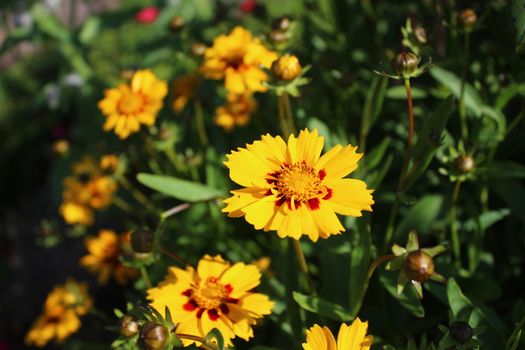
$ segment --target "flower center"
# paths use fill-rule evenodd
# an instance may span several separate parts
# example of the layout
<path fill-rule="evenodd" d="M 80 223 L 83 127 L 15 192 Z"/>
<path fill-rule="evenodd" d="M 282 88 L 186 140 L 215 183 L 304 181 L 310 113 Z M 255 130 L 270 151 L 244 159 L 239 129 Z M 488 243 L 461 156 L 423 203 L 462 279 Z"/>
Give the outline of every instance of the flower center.
<path fill-rule="evenodd" d="M 142 108 L 144 103 L 144 98 L 140 95 L 129 92 L 123 95 L 120 99 L 118 105 L 120 112 L 127 115 L 132 114 L 139 112 Z"/>
<path fill-rule="evenodd" d="M 218 279 L 214 277 L 209 277 L 206 281 L 193 289 L 193 298 L 198 306 L 203 309 L 214 309 L 219 307 L 224 301 L 227 297 L 230 291 L 227 287 L 218 282 Z"/>
<path fill-rule="evenodd" d="M 233 52 L 226 58 L 227 64 L 230 68 L 231 67 L 236 70 L 243 65 L 244 61 L 244 52 L 242 51 L 236 51 L 238 52 Z"/>
<path fill-rule="evenodd" d="M 304 161 L 289 165 L 285 164 L 277 175 L 275 185 L 277 189 L 282 195 L 288 199 L 292 199 L 295 201 L 303 202 L 318 197 L 325 192 L 324 188 L 321 184 L 321 179 L 312 166 L 308 165 Z"/>

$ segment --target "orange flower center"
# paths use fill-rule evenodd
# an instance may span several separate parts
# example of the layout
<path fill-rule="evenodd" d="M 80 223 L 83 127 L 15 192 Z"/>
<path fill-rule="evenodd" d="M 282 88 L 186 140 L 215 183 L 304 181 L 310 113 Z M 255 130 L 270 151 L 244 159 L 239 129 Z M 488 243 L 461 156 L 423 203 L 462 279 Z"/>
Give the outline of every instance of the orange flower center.
<path fill-rule="evenodd" d="M 277 176 L 276 187 L 279 192 L 288 199 L 293 199 L 296 201 L 304 202 L 310 199 L 319 197 L 324 191 L 324 186 L 321 185 L 321 180 L 320 178 L 312 166 L 308 165 L 304 161 L 290 165 L 285 165 Z"/>
<path fill-rule="evenodd" d="M 199 307 L 205 309 L 214 309 L 220 307 L 220 306 L 228 296 L 229 292 L 232 292 L 227 287 L 222 284 L 218 282 L 217 278 L 210 277 L 203 283 L 201 283 L 193 289 L 193 298 Z"/>
<path fill-rule="evenodd" d="M 135 94 L 131 92 L 127 92 L 121 96 L 120 101 L 119 99 L 118 105 L 119 111 L 123 114 L 127 115 L 134 114 L 138 112 L 143 108 L 144 102 L 144 97 L 139 94 Z"/>

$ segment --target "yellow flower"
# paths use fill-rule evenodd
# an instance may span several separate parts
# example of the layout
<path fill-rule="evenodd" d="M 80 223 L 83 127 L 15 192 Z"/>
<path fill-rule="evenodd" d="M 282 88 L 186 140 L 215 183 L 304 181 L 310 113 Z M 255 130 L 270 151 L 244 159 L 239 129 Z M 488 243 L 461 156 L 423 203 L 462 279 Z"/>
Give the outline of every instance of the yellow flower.
<path fill-rule="evenodd" d="M 173 318 L 178 323 L 175 333 L 182 333 L 200 337 L 205 337 L 213 328 L 217 328 L 221 333 L 227 346 L 232 346 L 231 340 L 237 336 L 247 341 L 253 334 L 252 326 L 260 318 L 271 313 L 274 303 L 265 295 L 250 291 L 259 285 L 261 275 L 259 269 L 254 265 L 247 265 L 243 263 L 230 264 L 218 256 L 213 257 L 206 255 L 200 260 L 196 270 L 190 267 L 185 270 L 170 266 L 167 278 L 155 288 L 149 289 L 147 298 L 151 301 L 151 305 L 163 314 L 167 305 Z M 183 339 L 183 343 L 186 347 L 195 341 Z"/>
<path fill-rule="evenodd" d="M 231 93 L 242 94 L 248 91 L 265 91 L 268 89 L 261 84 L 269 79 L 268 75 L 260 67 L 270 68 L 272 63 L 277 57 L 276 53 L 265 48 L 260 40 L 253 38 L 251 33 L 242 27 L 237 27 L 228 35 L 221 35 L 214 39 L 213 46 L 205 51 L 202 72 L 206 77 L 214 79 L 225 79 L 225 87 Z"/>
<path fill-rule="evenodd" d="M 138 270 L 125 266 L 120 262 L 119 257 L 122 253 L 121 245 L 125 242 L 128 235 L 124 234 L 119 237 L 113 230 L 101 230 L 98 236 L 93 238 L 87 238 L 85 241 L 86 248 L 89 254 L 82 257 L 80 261 L 81 266 L 82 266 L 92 273 L 98 275 L 98 282 L 101 284 L 106 284 L 112 274 L 118 283 L 122 285 L 126 284 L 130 278 L 135 278 L 138 274 Z M 127 243 L 129 244 L 129 239 Z"/>
<path fill-rule="evenodd" d="M 92 225 L 94 220 L 94 216 L 93 212 L 90 208 L 76 203 L 70 202 L 65 202 L 59 207 L 59 212 L 66 222 L 70 224 Z"/>
<path fill-rule="evenodd" d="M 193 97 L 196 91 L 197 87 L 199 83 L 199 76 L 194 73 L 184 75 L 178 79 L 173 82 L 173 108 L 176 113 L 180 113 L 184 108 L 191 97 Z"/>
<path fill-rule="evenodd" d="M 45 311 L 41 316 L 36 319 L 31 328 L 26 335 L 25 340 L 25 344 L 29 346 L 33 345 L 39 347 L 43 347 L 54 338 L 58 342 L 62 342 L 75 332 L 80 328 L 81 323 L 77 315 L 72 311 L 65 310 L 59 307 L 54 309 Z"/>
<path fill-rule="evenodd" d="M 217 125 L 222 127 L 226 130 L 230 131 L 236 126 L 244 126 L 250 121 L 250 114 L 256 109 L 256 103 L 250 94 L 228 94 L 226 105 L 218 107 L 216 110 L 216 115 L 214 120 Z"/>
<path fill-rule="evenodd" d="M 343 323 L 340 328 L 337 339 L 337 343 L 330 330 L 326 327 L 321 327 L 317 324 L 306 331 L 306 343 L 302 344 L 304 350 L 369 350 L 373 341 L 373 336 L 366 336 L 368 326 L 368 322 L 363 322 L 357 317 L 350 326 Z"/>
<path fill-rule="evenodd" d="M 276 78 L 287 81 L 291 81 L 301 74 L 302 68 L 300 63 L 298 59 L 295 55 L 284 55 L 272 63 L 271 69 Z"/>
<path fill-rule="evenodd" d="M 103 127 L 105 131 L 114 129 L 116 134 L 122 139 L 127 138 L 130 134 L 138 132 L 142 124 L 149 126 L 154 124 L 157 114 L 162 108 L 163 104 L 163 100 L 168 91 L 167 82 L 158 79 L 150 70 L 139 70 L 133 74 L 130 84 L 122 84 L 115 88 L 105 90 L 105 97 L 99 102 L 98 106 L 107 119 Z"/>
<path fill-rule="evenodd" d="M 48 295 L 45 302 L 44 307 L 45 310 L 54 310 L 57 308 L 61 308 L 65 310 L 71 311 L 80 316 L 86 314 L 92 306 L 93 302 L 87 290 L 88 288 L 87 283 L 79 283 L 72 279 L 68 279 L 65 284 L 56 286 L 53 289 Z"/>
<path fill-rule="evenodd" d="M 115 171 L 117 169 L 119 162 L 119 158 L 118 156 L 113 154 L 108 154 L 110 155 L 105 155 L 101 157 L 100 162 L 100 168 L 103 170 L 111 172 Z"/>
<path fill-rule="evenodd" d="M 360 217 L 362 210 L 372 211 L 371 206 L 374 202 L 371 192 L 363 181 L 343 178 L 357 168 L 357 163 L 363 154 L 356 153 L 357 147 L 337 145 L 320 158 L 324 140 L 315 129 L 312 133 L 305 129 L 297 137 L 291 134 L 286 144 L 280 136 L 263 135 L 262 139 L 237 150 L 228 155 L 225 164 L 229 169 L 230 179 L 245 188 L 232 191 L 233 196 L 223 201 L 228 205 L 222 210 L 232 217 L 243 217 L 257 229 L 276 230 L 279 237 L 291 237 L 298 239 L 305 233 L 315 242 L 320 237 L 324 238 L 345 231 L 336 214 Z"/>

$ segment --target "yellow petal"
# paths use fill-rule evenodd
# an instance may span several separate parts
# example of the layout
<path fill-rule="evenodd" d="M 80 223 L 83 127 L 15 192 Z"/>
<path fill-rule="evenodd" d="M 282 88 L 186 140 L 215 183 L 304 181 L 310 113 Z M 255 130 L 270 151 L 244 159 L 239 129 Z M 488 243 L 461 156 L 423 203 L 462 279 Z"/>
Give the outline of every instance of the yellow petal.
<path fill-rule="evenodd" d="M 368 326 L 368 322 L 363 322 L 357 317 L 350 326 L 343 323 L 340 328 L 337 341 L 337 345 L 339 349 L 356 350 L 367 350 L 370 348 L 372 339 L 370 336 L 365 338 Z"/>
<path fill-rule="evenodd" d="M 320 158 L 315 165 L 316 170 L 325 170 L 326 175 L 325 179 L 327 180 L 343 178 L 357 168 L 357 163 L 362 156 L 362 154 L 356 153 L 357 147 L 350 146 L 342 147 L 341 145 L 337 145 Z"/>
<path fill-rule="evenodd" d="M 326 184 L 332 191 L 332 197 L 326 201 L 333 209 L 336 212 L 343 215 L 349 215 L 358 217 L 362 215 L 361 211 L 363 210 L 372 211 L 371 205 L 375 203 L 372 196 L 372 190 L 368 190 L 366 187 L 366 183 L 360 180 L 354 179 L 339 179 L 337 180 L 326 182 Z"/>
<path fill-rule="evenodd" d="M 201 280 L 205 280 L 209 277 L 213 277 L 218 278 L 222 275 L 225 270 L 229 268 L 230 264 L 224 261 L 224 259 L 219 255 L 213 257 L 206 254 L 199 262 L 197 267 L 198 275 Z"/>
<path fill-rule="evenodd" d="M 245 294 L 245 293 L 259 285 L 261 276 L 259 269 L 254 265 L 246 265 L 243 263 L 237 263 L 225 271 L 220 280 L 223 285 L 230 284 L 233 288 L 232 292 L 229 297 L 238 298 Z"/>

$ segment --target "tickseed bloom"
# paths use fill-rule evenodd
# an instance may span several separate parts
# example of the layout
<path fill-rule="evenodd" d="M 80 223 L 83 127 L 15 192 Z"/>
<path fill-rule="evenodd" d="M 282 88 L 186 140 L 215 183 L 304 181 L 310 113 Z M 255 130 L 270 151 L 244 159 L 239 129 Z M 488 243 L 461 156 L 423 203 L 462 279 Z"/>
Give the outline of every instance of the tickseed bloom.
<path fill-rule="evenodd" d="M 235 126 L 245 126 L 250 120 L 250 115 L 256 108 L 256 103 L 250 94 L 244 94 L 240 95 L 234 94 L 229 94 L 227 98 L 227 103 L 224 105 L 217 108 L 215 112 L 216 114 L 214 120 L 217 125 L 230 132 Z"/>
<path fill-rule="evenodd" d="M 66 222 L 70 224 L 78 224 L 89 225 L 93 224 L 94 218 L 94 210 L 102 209 L 110 205 L 115 191 L 117 187 L 115 180 L 109 176 L 103 175 L 103 170 L 108 170 L 101 167 L 108 165 L 108 159 L 103 158 L 99 165 L 93 159 L 86 157 L 80 162 L 73 164 L 73 175 L 66 177 L 64 181 L 63 202 L 59 209 L 60 213 Z"/>
<path fill-rule="evenodd" d="M 253 38 L 251 33 L 242 27 L 237 27 L 228 35 L 221 35 L 214 39 L 213 46 L 205 51 L 202 69 L 204 76 L 213 79 L 225 79 L 225 87 L 231 93 L 242 94 L 248 91 L 257 91 L 262 92 L 268 90 L 262 83 L 269 80 L 268 76 L 260 67 L 270 68 L 272 63 L 277 57 L 276 53 L 265 48 L 259 39 Z"/>
<path fill-rule="evenodd" d="M 299 76 L 302 70 L 301 64 L 298 59 L 295 55 L 285 55 L 280 57 L 280 58 L 273 62 L 271 68 L 272 72 L 277 79 L 288 81 L 292 80 Z"/>
<path fill-rule="evenodd" d="M 309 236 L 314 243 L 319 237 L 326 238 L 333 234 L 338 234 L 344 230 L 336 214 L 360 217 L 362 210 L 372 211 L 371 206 L 374 202 L 371 190 L 367 189 L 366 183 L 360 180 L 343 178 L 357 168 L 357 163 L 363 154 L 356 153 L 357 147 L 337 145 L 321 157 L 324 140 L 316 131 L 310 132 L 305 128 L 297 138 L 291 134 L 287 143 L 280 137 L 265 135 L 259 140 L 227 155 L 226 165 L 229 169 L 230 179 L 245 188 L 232 191 L 233 196 L 223 201 L 228 205 L 222 210 L 232 217 L 243 217 L 257 229 L 276 230 L 280 238 L 287 236 L 298 239 L 304 234 Z"/>
<path fill-rule="evenodd" d="M 81 324 L 79 316 L 86 314 L 92 305 L 92 300 L 87 291 L 87 283 L 79 283 L 71 279 L 64 284 L 56 286 L 48 295 L 44 304 L 44 312 L 36 320 L 26 335 L 25 340 L 26 345 L 34 345 L 39 347 L 43 347 L 49 342 L 54 339 L 59 343 L 63 341 L 78 330 Z"/>
<path fill-rule="evenodd" d="M 97 237 L 86 238 L 85 243 L 86 248 L 89 254 L 82 257 L 80 261 L 80 265 L 92 273 L 98 276 L 98 282 L 103 285 L 107 283 L 112 274 L 119 284 L 123 285 L 127 283 L 129 279 L 135 278 L 138 274 L 137 270 L 123 265 L 118 258 L 123 254 L 123 245 L 126 244 L 129 246 L 129 234 L 117 235 L 113 230 L 101 230 Z"/>
<path fill-rule="evenodd" d="M 176 113 L 182 112 L 185 107 L 190 99 L 194 96 L 198 86 L 199 82 L 199 76 L 194 73 L 184 75 L 173 82 L 173 108 Z"/>
<path fill-rule="evenodd" d="M 225 341 L 225 346 L 232 346 L 231 340 L 237 336 L 247 341 L 253 334 L 252 325 L 256 324 L 256 320 L 271 313 L 274 303 L 265 295 L 250 291 L 259 285 L 261 275 L 259 269 L 254 265 L 247 265 L 243 263 L 231 264 L 223 260 L 221 256 L 213 257 L 206 255 L 199 262 L 196 270 L 190 266 L 184 270 L 170 266 L 167 278 L 155 288 L 149 289 L 147 298 L 151 301 L 151 305 L 160 312 L 164 314 L 165 306 L 169 308 L 172 318 L 178 322 L 175 333 L 182 333 L 200 337 L 205 337 L 213 328 L 217 328 L 221 333 Z M 182 339 L 184 346 L 191 345 L 194 341 Z"/>
<path fill-rule="evenodd" d="M 117 155 L 111 154 L 107 155 L 105 155 L 101 157 L 100 162 L 100 168 L 104 171 L 111 172 L 109 173 L 114 172 L 117 168 L 119 163 L 119 159 Z"/>
<path fill-rule="evenodd" d="M 126 139 L 130 134 L 138 132 L 142 124 L 149 126 L 154 124 L 157 114 L 162 109 L 163 103 L 163 99 L 167 95 L 168 89 L 166 82 L 158 79 L 151 70 L 137 70 L 133 75 L 130 84 L 121 84 L 115 88 L 108 89 L 104 91 L 105 96 L 98 104 L 98 106 L 107 119 L 103 127 L 106 132 L 113 129 L 120 139 Z"/>
<path fill-rule="evenodd" d="M 321 328 L 318 324 L 315 325 L 306 331 L 306 343 L 302 344 L 304 350 L 369 350 L 372 344 L 373 338 L 371 335 L 367 336 L 366 334 L 368 326 L 368 322 L 363 322 L 357 317 L 350 326 L 342 323 L 337 337 L 337 342 L 330 330 L 325 326 Z"/>

